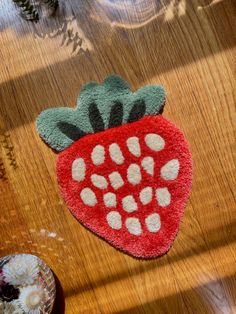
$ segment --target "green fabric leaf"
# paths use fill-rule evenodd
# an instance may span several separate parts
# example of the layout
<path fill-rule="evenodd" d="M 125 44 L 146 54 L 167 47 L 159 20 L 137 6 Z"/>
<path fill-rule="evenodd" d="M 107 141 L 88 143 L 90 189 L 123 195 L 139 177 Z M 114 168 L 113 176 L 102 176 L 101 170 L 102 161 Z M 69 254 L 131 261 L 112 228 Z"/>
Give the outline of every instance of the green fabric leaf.
<path fill-rule="evenodd" d="M 91 82 L 83 86 L 78 97 L 77 106 L 75 109 L 67 108 L 61 108 L 47 109 L 40 114 L 37 120 L 37 131 L 41 136 L 50 146 L 58 151 L 63 150 L 72 144 L 77 133 L 78 138 L 87 134 L 97 132 L 112 126 L 117 126 L 117 123 L 122 124 L 131 122 L 141 118 L 145 115 L 151 115 L 158 114 L 161 110 L 163 106 L 165 98 L 165 91 L 163 87 L 159 85 L 147 85 L 134 92 L 131 91 L 128 83 L 118 76 L 113 75 L 107 77 L 102 84 Z M 66 133 L 65 126 L 67 124 L 70 130 Z M 120 115 L 115 119 L 115 112 Z M 110 122 L 114 120 L 114 125 Z M 73 126 L 69 127 L 70 123 Z"/>

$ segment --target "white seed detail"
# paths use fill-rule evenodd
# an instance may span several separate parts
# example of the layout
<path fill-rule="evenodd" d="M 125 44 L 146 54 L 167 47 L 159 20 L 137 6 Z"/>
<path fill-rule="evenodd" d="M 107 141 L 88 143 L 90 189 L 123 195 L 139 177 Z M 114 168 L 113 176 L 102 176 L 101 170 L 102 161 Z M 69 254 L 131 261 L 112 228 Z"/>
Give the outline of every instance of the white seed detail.
<path fill-rule="evenodd" d="M 113 193 L 109 192 L 105 194 L 104 194 L 103 198 L 105 206 L 109 208 L 117 207 L 116 206 L 116 195 Z"/>
<path fill-rule="evenodd" d="M 140 200 L 144 206 L 145 205 L 146 205 L 152 201 L 152 189 L 151 187 L 147 187 L 143 189 L 142 189 L 139 195 Z"/>
<path fill-rule="evenodd" d="M 85 176 L 86 168 L 85 163 L 83 159 L 84 158 L 77 158 L 79 159 L 75 159 L 72 164 L 72 178 L 77 181 L 79 182 L 84 180 Z"/>
<path fill-rule="evenodd" d="M 132 154 L 137 157 L 140 157 L 141 153 L 140 145 L 139 142 L 139 138 L 137 137 L 132 137 L 128 138 L 126 142 L 127 144 L 128 149 L 130 152 Z"/>
<path fill-rule="evenodd" d="M 120 188 L 122 185 L 123 187 L 124 182 L 120 174 L 118 173 L 120 172 L 115 172 L 117 171 L 113 172 L 109 175 L 109 179 L 113 188 L 116 190 Z"/>
<path fill-rule="evenodd" d="M 151 214 L 145 219 L 145 221 L 146 225 L 149 232 L 155 233 L 159 231 L 161 227 L 161 223 L 159 214 L 155 213 Z"/>
<path fill-rule="evenodd" d="M 129 217 L 131 218 L 127 218 L 125 222 L 126 227 L 130 234 L 138 236 L 139 235 L 141 235 L 142 231 L 141 225 L 139 219 L 137 218 Z"/>
<path fill-rule="evenodd" d="M 127 178 L 129 182 L 133 185 L 135 185 L 139 184 L 142 178 L 141 175 L 140 167 L 136 164 L 132 164 L 128 167 L 127 174 Z"/>
<path fill-rule="evenodd" d="M 145 135 L 145 142 L 148 147 L 152 150 L 156 152 L 157 152 L 163 149 L 165 145 L 165 141 L 164 140 L 160 135 L 152 133 Z"/>
<path fill-rule="evenodd" d="M 171 196 L 167 188 L 158 188 L 156 191 L 156 198 L 159 206 L 164 207 L 168 206 L 170 204 L 171 200 Z"/>
<path fill-rule="evenodd" d="M 94 186 L 100 189 L 106 189 L 108 185 L 106 178 L 100 175 L 94 174 L 92 175 L 91 176 L 91 180 Z"/>
<path fill-rule="evenodd" d="M 111 159 L 117 164 L 119 165 L 123 163 L 124 161 L 124 157 L 118 144 L 114 143 L 109 146 L 109 151 Z"/>
<path fill-rule="evenodd" d="M 150 156 L 143 158 L 143 159 L 141 163 L 142 166 L 147 173 L 153 176 L 154 172 L 154 159 L 151 157 Z"/>
<path fill-rule="evenodd" d="M 179 171 L 179 163 L 178 159 L 172 159 L 164 165 L 161 169 L 161 177 L 165 180 L 175 180 L 177 178 Z"/>
<path fill-rule="evenodd" d="M 130 213 L 137 210 L 138 207 L 136 202 L 135 201 L 134 197 L 131 195 L 129 195 L 125 197 L 122 200 L 122 204 L 123 208 L 126 212 Z"/>
<path fill-rule="evenodd" d="M 95 206 L 97 202 L 96 196 L 94 192 L 89 188 L 85 188 L 81 191 L 80 196 L 84 204 L 88 206 Z"/>
<path fill-rule="evenodd" d="M 116 211 L 112 211 L 108 213 L 106 217 L 107 221 L 109 225 L 112 229 L 117 230 L 121 229 L 122 225 L 121 219 L 121 215 Z"/>
<path fill-rule="evenodd" d="M 105 151 L 103 146 L 101 145 L 96 145 L 93 150 L 91 156 L 92 161 L 94 165 L 100 165 L 104 163 L 105 157 Z"/>

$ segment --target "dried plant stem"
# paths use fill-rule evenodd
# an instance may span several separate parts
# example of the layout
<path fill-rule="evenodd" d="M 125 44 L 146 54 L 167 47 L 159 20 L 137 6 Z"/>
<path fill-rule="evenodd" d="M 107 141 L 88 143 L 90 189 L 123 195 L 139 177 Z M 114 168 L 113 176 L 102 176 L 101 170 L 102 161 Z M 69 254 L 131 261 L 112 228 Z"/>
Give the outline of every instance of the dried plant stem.
<path fill-rule="evenodd" d="M 21 13 L 23 17 L 27 20 L 34 21 L 38 21 L 39 19 L 39 15 L 37 11 L 34 7 L 30 2 L 29 0 L 13 0 L 14 3 L 21 9 Z"/>
<path fill-rule="evenodd" d="M 49 9 L 51 9 L 51 8 L 55 10 L 58 6 L 58 0 L 43 0 L 43 3 L 46 4 Z"/>
<path fill-rule="evenodd" d="M 20 9 L 21 10 L 21 14 L 26 20 L 33 21 L 37 22 L 39 19 L 39 13 L 35 6 L 29 1 L 31 0 L 13 0 L 13 1 Z M 42 4 L 44 4 L 46 8 L 50 13 L 49 15 L 50 15 L 57 9 L 58 5 L 58 0 L 42 0 Z"/>

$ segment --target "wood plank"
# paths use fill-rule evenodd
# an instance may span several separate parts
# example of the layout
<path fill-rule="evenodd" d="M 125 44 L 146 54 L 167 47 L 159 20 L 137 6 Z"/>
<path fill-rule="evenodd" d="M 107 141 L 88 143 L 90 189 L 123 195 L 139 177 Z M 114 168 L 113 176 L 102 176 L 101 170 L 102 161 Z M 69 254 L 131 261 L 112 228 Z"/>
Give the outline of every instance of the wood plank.
<path fill-rule="evenodd" d="M 35 25 L 19 18 L 13 4 L 5 0 L 0 3 L 0 163 L 0 256 L 16 252 L 30 252 L 43 258 L 52 268 L 60 281 L 65 299 L 66 313 L 232 313 L 236 311 L 236 270 L 235 141 L 235 55 L 236 51 L 235 30 L 235 5 L 233 1 L 156 1 L 152 0 L 124 1 L 95 0 L 91 1 L 60 1 L 60 9 L 54 18 L 44 20 Z M 118 73 L 129 81 L 134 90 L 145 84 L 158 83 L 164 85 L 168 93 L 164 114 L 184 131 L 192 150 L 194 165 L 193 187 L 177 239 L 168 254 L 155 260 L 140 261 L 119 252 L 83 228 L 71 215 L 61 198 L 56 180 L 55 169 L 56 154 L 41 141 L 35 130 L 35 118 L 44 108 L 64 106 L 74 107 L 79 90 L 84 83 L 90 80 L 103 80 L 109 73 Z M 59 300 L 55 313 L 63 312 L 63 306 Z"/>

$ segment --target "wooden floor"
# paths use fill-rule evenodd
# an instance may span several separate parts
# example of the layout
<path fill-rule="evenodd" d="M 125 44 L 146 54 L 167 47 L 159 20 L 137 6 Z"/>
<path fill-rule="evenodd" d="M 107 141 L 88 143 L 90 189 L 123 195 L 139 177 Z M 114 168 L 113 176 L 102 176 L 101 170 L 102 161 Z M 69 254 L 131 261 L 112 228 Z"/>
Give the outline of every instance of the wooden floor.
<path fill-rule="evenodd" d="M 236 7 L 232 0 L 215 1 L 97 0 L 65 0 L 66 5 L 60 2 L 60 10 L 54 19 L 41 21 L 37 24 L 28 23 L 18 17 L 15 8 L 9 0 L 1 0 L 0 5 L 0 131 L 1 140 L 0 161 L 0 256 L 16 252 L 29 252 L 43 258 L 51 267 L 60 281 L 55 314 L 64 313 L 63 304 L 65 299 L 65 313 L 120 313 L 195 313 L 236 313 L 236 252 L 235 155 L 235 101 Z M 35 118 L 45 108 L 65 105 L 74 107 L 80 87 L 89 80 L 102 80 L 108 73 L 118 73 L 130 82 L 133 90 L 150 83 L 159 83 L 165 86 L 168 92 L 164 115 L 178 125 L 184 132 L 191 146 L 194 164 L 194 176 L 192 192 L 177 239 L 167 255 L 151 261 L 139 261 L 117 251 L 81 226 L 71 215 L 60 196 L 55 173 L 56 153 L 47 147 L 35 132 Z"/>

